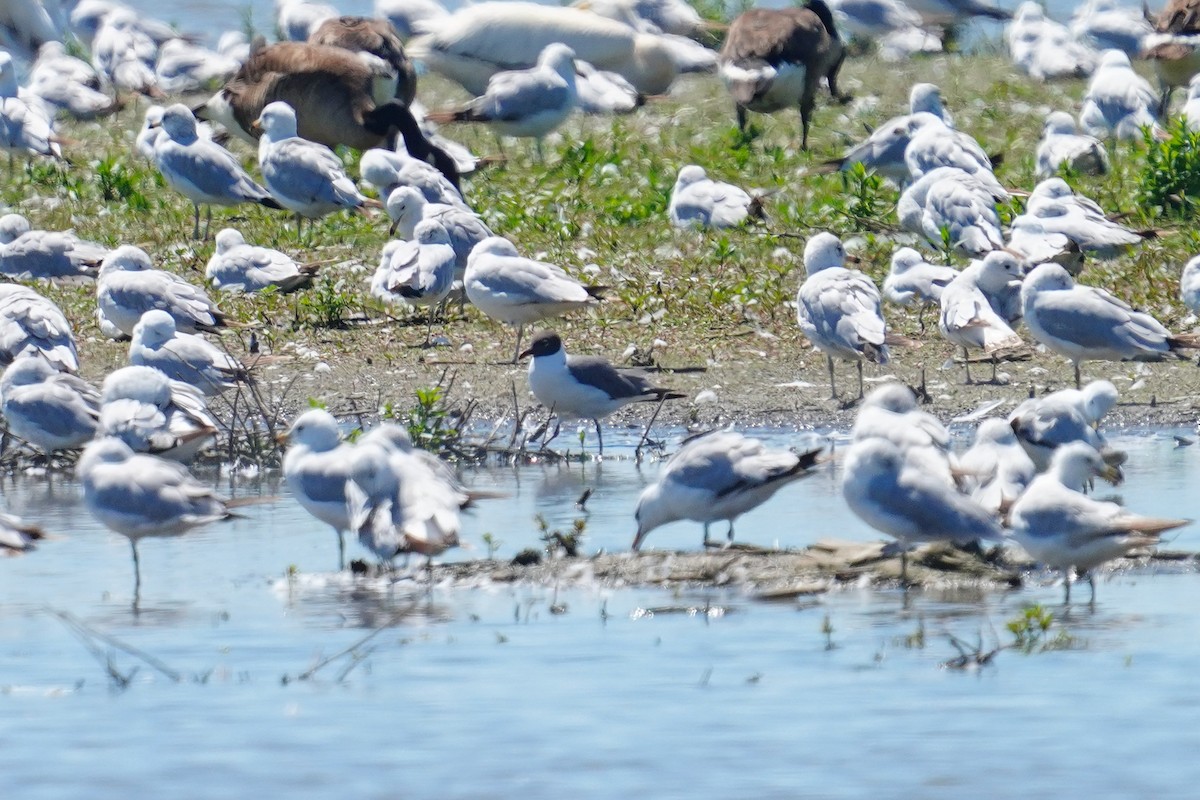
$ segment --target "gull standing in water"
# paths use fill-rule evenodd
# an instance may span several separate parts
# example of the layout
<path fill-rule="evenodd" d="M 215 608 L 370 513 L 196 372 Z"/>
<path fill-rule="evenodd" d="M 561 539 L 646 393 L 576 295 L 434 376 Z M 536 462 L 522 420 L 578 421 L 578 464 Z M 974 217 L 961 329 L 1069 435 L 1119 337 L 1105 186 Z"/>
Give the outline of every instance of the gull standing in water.
<path fill-rule="evenodd" d="M 1173 334 L 1149 314 L 1139 312 L 1104 290 L 1075 284 L 1068 272 L 1058 264 L 1041 264 L 1024 279 L 1021 292 L 1025 323 L 1033 337 L 1051 351 L 1072 360 L 1077 390 L 1082 385 L 1080 366 L 1084 360 L 1125 361 L 1160 361 L 1170 358 L 1186 359 L 1179 351 L 1185 349 L 1200 349 L 1200 334 Z"/>
<path fill-rule="evenodd" d="M 468 260 L 464 282 L 467 297 L 485 316 L 519 326 L 512 364 L 518 363 L 523 329 L 526 324 L 594 305 L 603 287 L 585 286 L 571 277 L 560 267 L 520 256 L 515 246 L 504 237 L 490 237 L 475 247 Z"/>
<path fill-rule="evenodd" d="M 344 568 L 344 532 L 350 528 L 350 519 L 347 507 L 346 484 L 353 461 L 354 446 L 342 442 L 336 419 L 326 411 L 313 408 L 297 418 L 287 433 L 280 437 L 289 444 L 283 460 L 283 473 L 289 489 L 299 504 L 311 515 L 334 528 L 338 538 L 339 570 Z"/>
<path fill-rule="evenodd" d="M 882 315 L 880 294 L 872 280 L 862 272 L 844 268 L 845 254 L 841 241 L 831 233 L 822 232 L 808 240 L 804 253 L 804 262 L 808 277 L 800 287 L 797 296 L 797 318 L 800 329 L 813 345 L 826 354 L 833 400 L 838 400 L 834 374 L 834 358 L 856 361 L 859 375 L 859 400 L 863 397 L 862 360 L 885 365 L 889 360 L 886 325 Z"/>
<path fill-rule="evenodd" d="M 691 437 L 685 441 L 678 452 L 669 459 L 656 480 L 641 493 L 635 513 L 638 529 L 631 548 L 636 552 L 652 530 L 673 521 L 688 520 L 704 523 L 704 546 L 710 545 L 709 527 L 712 522 L 726 519 L 729 523 L 728 541 L 732 542 L 734 535 L 733 523 L 738 516 L 762 504 L 786 484 L 811 474 L 818 461 L 819 449 L 799 454 L 790 450 L 771 450 L 759 441 L 732 430 L 717 430 Z"/>
<path fill-rule="evenodd" d="M 761 215 L 761 201 L 733 184 L 715 181 L 708 178 L 704 169 L 696 165 L 687 165 L 680 170 L 670 198 L 668 211 L 672 225 L 677 228 L 729 228 L 742 224 L 753 214 Z"/>
<path fill-rule="evenodd" d="M 1115 503 L 1096 500 L 1082 493 L 1085 485 L 1095 476 L 1118 482 L 1119 475 L 1094 448 L 1084 443 L 1074 443 L 1061 448 L 1055 453 L 1048 472 L 1036 478 L 1012 506 L 1009 520 L 1014 538 L 1035 560 L 1064 571 L 1065 601 L 1069 605 L 1072 570 L 1087 576 L 1091 589 L 1091 603 L 1095 602 L 1095 579 L 1091 571 L 1102 563 L 1127 555 L 1132 550 L 1156 545 L 1162 533 L 1189 524 L 1191 520 L 1143 517 L 1128 511 Z"/>
<path fill-rule="evenodd" d="M 1075 442 L 1084 442 L 1103 454 L 1108 463 L 1118 465 L 1124 460 L 1124 455 L 1108 448 L 1099 430 L 1099 423 L 1117 402 L 1118 394 L 1114 385 L 1106 380 L 1091 381 L 1083 390 L 1065 389 L 1040 397 L 1031 398 L 1021 403 L 1008 417 L 1009 426 L 1040 472 L 1047 470 L 1054 453 L 1063 446 Z"/>
<path fill-rule="evenodd" d="M 538 401 L 558 417 L 589 419 L 594 423 L 599 445 L 599 454 L 603 456 L 603 442 L 600 420 L 624 406 L 636 402 L 661 402 L 672 399 L 683 399 L 685 395 L 655 386 L 639 370 L 619 369 L 603 358 L 591 356 L 572 356 L 567 354 L 558 334 L 552 331 L 543 331 L 534 337 L 529 347 L 519 357 L 532 356 L 529 372 L 529 385 Z"/>
<path fill-rule="evenodd" d="M 121 440 L 109 436 L 94 441 L 86 447 L 78 463 L 76 471 L 83 488 L 85 505 L 91 514 L 105 526 L 130 539 L 135 577 L 133 608 L 135 614 L 139 609 L 141 584 L 138 543 L 142 537 L 178 535 L 198 526 L 232 517 L 226 501 L 216 495 L 211 488 L 201 484 L 180 464 L 149 455 L 135 453 Z"/>
<path fill-rule="evenodd" d="M 427 115 L 428 120 L 435 123 L 464 122 L 488 122 L 498 135 L 535 138 L 539 160 L 543 158 L 542 139 L 561 125 L 578 105 L 574 59 L 576 54 L 568 45 L 557 42 L 544 48 L 539 55 L 536 66 L 530 69 L 499 72 L 490 78 L 485 92 L 462 109 L 433 112 Z"/>
<path fill-rule="evenodd" d="M 992 513 L 1005 513 L 1037 475 L 1036 466 L 1017 439 L 1013 430 L 1006 420 L 993 418 L 982 421 L 975 432 L 972 446 L 957 459 L 958 470 L 963 477 L 963 489 L 977 502 Z"/>
<path fill-rule="evenodd" d="M 852 511 L 870 526 L 896 539 L 901 553 L 901 581 L 907 582 L 907 550 L 911 545 L 922 542 L 949 541 L 965 544 L 979 540 L 1003 540 L 1003 532 L 993 514 L 928 471 L 922 460 L 910 460 L 901 448 L 887 439 L 872 438 L 853 443 L 846 457 L 842 488 L 843 496 Z"/>

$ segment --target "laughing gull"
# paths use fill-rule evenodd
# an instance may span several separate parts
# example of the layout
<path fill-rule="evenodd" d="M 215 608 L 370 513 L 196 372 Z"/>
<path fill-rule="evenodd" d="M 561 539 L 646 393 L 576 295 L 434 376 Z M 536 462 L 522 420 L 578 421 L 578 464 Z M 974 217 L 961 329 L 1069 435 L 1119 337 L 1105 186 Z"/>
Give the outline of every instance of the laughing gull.
<path fill-rule="evenodd" d="M 741 14 L 731 23 L 720 54 L 718 72 L 734 101 L 739 131 L 745 131 L 748 111 L 771 113 L 787 108 L 798 107 L 802 126 L 801 149 L 807 150 L 811 117 L 817 92 L 823 77 L 827 82 L 831 96 L 842 104 L 851 98 L 837 89 L 837 75 L 846 54 L 829 7 L 821 0 L 809 0 L 804 7 L 773 9 L 753 8 Z"/>
<path fill-rule="evenodd" d="M 94 441 L 86 447 L 75 469 L 83 488 L 85 506 L 93 516 L 105 526 L 130 539 L 135 575 L 133 607 L 137 612 L 140 599 L 140 568 L 138 554 L 138 540 L 148 536 L 168 536 L 182 534 L 195 527 L 232 517 L 226 501 L 195 479 L 183 465 L 146 454 L 135 453 L 120 439 L 104 437 Z"/>
<path fill-rule="evenodd" d="M 1160 361 L 1170 358 L 1186 359 L 1179 350 L 1200 348 L 1200 334 L 1173 334 L 1149 314 L 1137 311 L 1104 290 L 1076 284 L 1064 268 L 1055 264 L 1041 264 L 1024 279 L 1021 291 L 1025 322 L 1032 336 L 1052 352 L 1066 357 L 1073 362 L 1076 388 L 1081 386 L 1080 364 L 1086 360 L 1125 361 Z"/>
<path fill-rule="evenodd" d="M 299 416 L 282 438 L 289 444 L 283 460 L 283 474 L 289 490 L 300 505 L 311 515 L 333 527 L 338 536 L 339 558 L 339 570 L 344 568 L 344 532 L 350 528 L 345 487 L 353 459 L 353 446 L 342 442 L 336 418 L 322 409 L 312 409 Z"/>
<path fill-rule="evenodd" d="M 1072 570 L 1087 576 L 1091 589 L 1091 602 L 1095 601 L 1095 580 L 1090 570 L 1108 561 L 1125 556 L 1132 550 L 1157 545 L 1162 533 L 1189 524 L 1192 520 L 1143 517 L 1126 510 L 1116 503 L 1100 501 L 1083 494 L 1084 485 L 1094 476 L 1117 482 L 1119 476 L 1094 448 L 1084 443 L 1072 443 L 1055 453 L 1048 472 L 1036 478 L 1013 505 L 1010 514 L 1011 531 L 1015 539 L 1035 560 L 1064 572 L 1065 602 L 1069 604 Z"/>
<path fill-rule="evenodd" d="M 631 403 L 683 399 L 686 395 L 653 385 L 641 371 L 617 368 L 601 357 L 568 355 L 558 334 L 552 331 L 544 331 L 535 335 L 529 347 L 519 357 L 532 356 L 529 371 L 529 386 L 540 403 L 560 418 L 590 419 L 594 422 L 599 444 L 599 454 L 604 455 L 600 419 Z"/>
<path fill-rule="evenodd" d="M 80 447 L 95 436 L 99 416 L 100 394 L 93 386 L 77 376 L 57 371 L 50 363 L 38 356 L 27 356 L 17 360 L 7 368 L 0 379 L 0 406 L 10 432 L 47 454 Z"/>
<path fill-rule="evenodd" d="M 173 104 L 163 111 L 161 125 L 165 133 L 157 139 L 154 145 L 155 164 L 167 184 L 192 202 L 194 210 L 193 239 L 200 239 L 200 205 L 206 205 L 208 213 L 204 236 L 208 235 L 212 205 L 234 206 L 246 203 L 256 203 L 272 209 L 282 209 L 280 203 L 246 173 L 236 157 L 222 146 L 197 134 L 197 120 L 185 104 Z"/>
<path fill-rule="evenodd" d="M 542 49 L 534 68 L 499 72 L 490 78 L 485 92 L 461 109 L 433 112 L 427 115 L 428 121 L 436 123 L 465 122 L 487 122 L 499 136 L 535 138 L 539 159 L 543 158 L 542 139 L 561 125 L 578 105 L 574 60 L 575 52 L 565 44 L 557 42 Z"/>
<path fill-rule="evenodd" d="M 797 322 L 803 334 L 827 357 L 832 399 L 837 400 L 833 358 L 856 361 L 859 377 L 859 399 L 863 397 L 862 360 L 885 365 L 889 359 L 886 324 L 882 315 L 880 291 L 866 274 L 844 267 L 845 255 L 841 241 L 831 233 L 824 232 L 816 235 L 807 242 L 804 252 L 804 263 L 808 276 L 797 291 Z"/>
<path fill-rule="evenodd" d="M 801 453 L 779 449 L 769 449 L 761 442 L 731 430 L 717 430 L 691 437 L 685 441 L 678 452 L 667 461 L 656 481 L 641 492 L 635 513 L 638 529 L 631 548 L 637 552 L 648 533 L 661 526 L 679 520 L 692 520 L 704 524 L 704 545 L 709 546 L 709 527 L 712 522 L 726 519 L 729 523 L 728 541 L 732 542 L 734 535 L 733 523 L 737 517 L 762 504 L 788 483 L 810 475 L 818 461 L 819 449 Z"/>
<path fill-rule="evenodd" d="M 311 285 L 318 270 L 318 265 L 301 265 L 284 253 L 274 249 L 248 244 L 240 232 L 232 228 L 225 228 L 215 236 L 215 249 L 206 266 L 205 275 L 214 287 L 222 291 L 259 292 L 272 287 L 280 293 L 290 293 Z"/>
<path fill-rule="evenodd" d="M 512 363 L 517 363 L 521 349 L 520 345 L 525 324 L 595 305 L 604 287 L 586 286 L 568 275 L 561 267 L 520 256 L 515 246 L 504 237 L 489 237 L 475 247 L 468 260 L 464 282 L 467 297 L 484 315 L 519 327 Z"/>
<path fill-rule="evenodd" d="M 965 544 L 982 539 L 998 541 L 1003 540 L 1003 532 L 993 514 L 971 499 L 961 494 L 927 469 L 922 461 L 912 459 L 896 444 L 882 438 L 871 438 L 853 443 L 846 457 L 842 486 L 842 495 L 852 511 L 868 525 L 896 539 L 901 555 L 901 582 L 907 582 L 907 550 L 914 543 L 948 541 Z"/>

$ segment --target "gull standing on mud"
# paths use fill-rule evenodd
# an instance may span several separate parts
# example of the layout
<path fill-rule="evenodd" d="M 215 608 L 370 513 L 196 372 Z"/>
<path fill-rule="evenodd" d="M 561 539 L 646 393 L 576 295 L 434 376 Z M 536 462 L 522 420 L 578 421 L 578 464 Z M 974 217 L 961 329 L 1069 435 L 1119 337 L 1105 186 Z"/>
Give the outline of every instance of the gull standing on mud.
<path fill-rule="evenodd" d="M 418 223 L 413 241 L 402 242 L 392 241 L 384 246 L 380 264 L 371 281 L 371 294 L 388 303 L 402 303 L 416 307 L 426 307 L 428 311 L 426 346 L 431 343 L 431 331 L 436 309 L 448 296 L 454 283 L 456 258 L 448 233 L 437 219 L 428 219 Z"/>
<path fill-rule="evenodd" d="M 842 242 L 831 233 L 823 232 L 809 239 L 804 251 L 804 263 L 808 276 L 799 289 L 797 297 L 797 319 L 800 329 L 813 345 L 826 354 L 830 379 L 832 399 L 837 400 L 834 364 L 834 358 L 856 361 L 859 377 L 858 399 L 863 398 L 862 361 L 866 360 L 885 365 L 889 359 L 886 324 L 883 318 L 879 291 L 870 278 L 862 272 L 844 268 L 845 256 Z"/>
<path fill-rule="evenodd" d="M 154 309 L 145 313 L 133 330 L 129 351 L 129 364 L 153 367 L 163 372 L 170 378 L 194 386 L 206 396 L 215 396 L 235 387 L 238 380 L 249 380 L 246 368 L 229 354 L 200 336 L 177 331 L 175 320 L 166 312 Z"/>
<path fill-rule="evenodd" d="M 207 206 L 208 214 L 204 235 L 207 239 L 212 205 L 234 206 L 246 203 L 256 203 L 275 210 L 283 207 L 248 175 L 233 154 L 219 145 L 198 135 L 196 118 L 185 104 L 173 104 L 163 111 L 161 125 L 165 133 L 157 139 L 154 145 L 155 164 L 168 185 L 192 201 L 194 209 L 193 239 L 200 239 L 200 204 Z"/>
<path fill-rule="evenodd" d="M 353 461 L 354 446 L 342 442 L 337 421 L 331 414 L 321 409 L 312 409 L 299 416 L 281 439 L 289 444 L 283 462 L 284 477 L 290 491 L 299 504 L 311 515 L 334 528 L 338 538 L 339 570 L 344 569 L 344 532 L 350 528 L 350 519 L 347 505 L 346 484 Z"/>
<path fill-rule="evenodd" d="M 469 258 L 464 279 L 464 286 L 468 300 L 488 317 L 519 326 L 512 364 L 518 363 L 524 326 L 530 323 L 564 314 L 574 310 L 595 305 L 604 287 L 586 286 L 568 275 L 561 267 L 520 256 L 515 246 L 504 237 L 490 237 L 475 247 Z"/>
<path fill-rule="evenodd" d="M 1061 448 L 1055 453 L 1048 472 L 1036 478 L 1011 508 L 1010 521 L 1013 537 L 1035 560 L 1064 571 L 1065 603 L 1069 604 L 1072 570 L 1087 576 L 1091 589 L 1091 603 L 1095 602 L 1095 579 L 1092 570 L 1101 564 L 1126 555 L 1133 550 L 1157 545 L 1162 533 L 1189 524 L 1191 520 L 1142 517 L 1124 509 L 1116 503 L 1100 501 L 1083 494 L 1084 486 L 1095 476 L 1117 483 L 1120 476 L 1095 449 L 1085 443 L 1072 443 Z"/>
<path fill-rule="evenodd" d="M 924 313 L 928 306 L 939 304 L 943 291 L 960 274 L 954 267 L 929 264 L 919 252 L 909 247 L 900 247 L 893 254 L 889 272 L 883 283 L 883 297 L 901 307 L 918 306 L 920 331 L 925 330 Z"/>
<path fill-rule="evenodd" d="M 183 465 L 150 455 L 135 453 L 121 440 L 105 436 L 86 446 L 75 471 L 83 487 L 85 505 L 91 514 L 105 526 L 130 539 L 135 578 L 132 607 L 136 614 L 140 601 L 140 571 L 138 543 L 142 537 L 178 535 L 198 526 L 232 517 L 225 501 L 193 477 Z"/>
<path fill-rule="evenodd" d="M 100 394 L 93 386 L 77 376 L 59 371 L 40 356 L 30 355 L 17 360 L 6 369 L 0 379 L 0 406 L 8 431 L 47 454 L 59 451 L 81 447 L 95 436 L 99 417 Z"/>
<path fill-rule="evenodd" d="M 677 228 L 728 228 L 743 224 L 753 213 L 761 217 L 761 201 L 733 184 L 715 181 L 708 178 L 704 169 L 697 165 L 687 165 L 680 169 L 670 197 L 668 210 L 672 225 Z"/>
<path fill-rule="evenodd" d="M 728 540 L 732 544 L 736 518 L 766 501 L 785 485 L 810 474 L 817 463 L 820 449 L 799 453 L 788 450 L 771 450 L 761 442 L 731 430 L 717 430 L 690 437 L 666 463 L 655 482 L 646 487 L 639 498 L 634 516 L 639 526 L 631 549 L 638 551 L 646 536 L 656 528 L 676 520 L 689 520 L 704 523 L 704 546 L 710 545 L 709 527 L 712 522 L 726 519 L 729 523 Z"/>
<path fill-rule="evenodd" d="M 544 158 L 542 141 L 544 137 L 562 125 L 578 104 L 574 61 L 575 53 L 567 44 L 555 43 L 544 48 L 538 57 L 536 66 L 530 69 L 498 72 L 490 78 L 485 92 L 462 109 L 432 112 L 426 116 L 433 123 L 467 122 L 488 122 L 499 136 L 535 138 L 539 160 Z"/>
<path fill-rule="evenodd" d="M 686 397 L 668 389 L 657 387 L 639 370 L 617 368 L 603 358 L 591 356 L 573 356 L 567 354 L 559 335 L 552 331 L 543 331 L 534 337 L 529 347 L 519 357 L 532 356 L 528 376 L 530 388 L 541 404 L 559 418 L 589 419 L 594 423 L 599 445 L 599 454 L 603 456 L 603 442 L 600 420 L 626 405 L 636 402 L 659 402 Z"/>
<path fill-rule="evenodd" d="M 1077 390 L 1082 384 L 1080 364 L 1087 360 L 1122 361 L 1161 361 L 1169 358 L 1186 359 L 1179 351 L 1185 349 L 1200 349 L 1200 334 L 1173 334 L 1149 314 L 1137 311 L 1104 290 L 1075 284 L 1068 272 L 1058 264 L 1042 264 L 1034 269 L 1024 280 L 1021 292 L 1025 323 L 1034 339 L 1051 351 L 1072 360 Z"/>
<path fill-rule="evenodd" d="M 283 206 L 297 215 L 298 232 L 304 218 L 314 220 L 341 209 L 359 209 L 369 204 L 377 204 L 363 196 L 345 172 L 341 161 L 334 152 L 324 145 L 301 138 L 297 134 L 296 112 L 287 103 L 276 101 L 265 106 L 256 124 L 262 131 L 259 146 L 258 160 L 267 190 Z"/>
<path fill-rule="evenodd" d="M 110 252 L 102 262 L 96 285 L 97 305 L 101 316 L 126 335 L 130 335 L 146 311 L 161 310 L 171 315 L 180 331 L 191 333 L 196 331 L 217 332 L 225 323 L 225 316 L 203 290 L 172 273 L 154 268 L 149 256 L 136 246 L 124 245 Z"/>
<path fill-rule="evenodd" d="M 963 270 L 943 291 L 940 302 L 939 330 L 948 341 L 962 348 L 966 385 L 974 384 L 969 371 L 970 349 L 981 349 L 992 358 L 993 374 L 991 383 L 996 383 L 997 351 L 1019 347 L 1023 341 L 993 308 L 985 291 L 1002 292 L 1013 277 L 1003 264 L 1016 261 L 1008 253 L 993 253 Z"/>
<path fill-rule="evenodd" d="M 843 496 L 852 511 L 870 526 L 896 539 L 901 555 L 901 580 L 907 582 L 907 550 L 914 543 L 944 541 L 965 544 L 979 540 L 1003 540 L 1003 532 L 992 513 L 929 472 L 922 460 L 910 460 L 901 448 L 887 439 L 871 438 L 854 443 L 846 456 L 842 488 Z"/>
<path fill-rule="evenodd" d="M 248 244 L 240 232 L 232 228 L 225 228 L 216 235 L 214 252 L 207 263 L 205 273 L 206 277 L 218 290 L 251 293 L 273 288 L 282 293 L 290 293 L 311 285 L 318 270 L 317 265 L 300 265 L 283 252 L 274 249 Z"/>

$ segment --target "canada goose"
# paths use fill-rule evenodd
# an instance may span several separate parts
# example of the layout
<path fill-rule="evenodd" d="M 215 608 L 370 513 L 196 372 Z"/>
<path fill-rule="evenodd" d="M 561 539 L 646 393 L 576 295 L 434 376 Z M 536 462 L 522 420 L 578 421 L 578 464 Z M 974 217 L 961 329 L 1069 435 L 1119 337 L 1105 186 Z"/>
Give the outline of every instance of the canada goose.
<path fill-rule="evenodd" d="M 396 30 L 388 20 L 353 16 L 343 16 L 326 20 L 318 26 L 308 40 L 310 44 L 338 47 L 355 52 L 366 52 L 383 60 L 395 70 L 397 78 L 394 98 L 407 106 L 412 102 L 416 94 L 417 78 L 414 66 L 405 53 L 402 42 Z"/>
<path fill-rule="evenodd" d="M 411 112 L 402 103 L 392 100 L 396 75 L 379 59 L 368 54 L 350 52 L 341 48 L 303 43 L 283 42 L 258 48 L 242 66 L 237 75 L 204 104 L 194 110 L 198 118 L 218 122 L 252 145 L 259 138 L 250 128 L 267 104 L 281 100 L 296 109 L 300 137 L 332 147 L 343 145 L 362 150 L 393 145 L 398 132 L 411 156 L 433 163 L 457 188 L 460 174 L 448 155 L 425 138 Z"/>
<path fill-rule="evenodd" d="M 1146 19 L 1159 33 L 1182 34 L 1193 34 L 1200 33 L 1200 0 L 1170 0 L 1159 14 L 1154 18 L 1144 0 L 1143 5 L 1143 12 Z"/>
<path fill-rule="evenodd" d="M 838 92 L 836 81 L 845 53 L 828 6 L 821 0 L 810 0 L 804 8 L 752 9 L 740 15 L 731 25 L 720 55 L 720 74 L 735 101 L 739 130 L 745 130 L 747 110 L 768 114 L 798 104 L 802 122 L 802 149 L 806 149 L 811 115 L 821 77 L 826 78 L 831 95 L 842 104 L 849 101 L 851 96 Z"/>

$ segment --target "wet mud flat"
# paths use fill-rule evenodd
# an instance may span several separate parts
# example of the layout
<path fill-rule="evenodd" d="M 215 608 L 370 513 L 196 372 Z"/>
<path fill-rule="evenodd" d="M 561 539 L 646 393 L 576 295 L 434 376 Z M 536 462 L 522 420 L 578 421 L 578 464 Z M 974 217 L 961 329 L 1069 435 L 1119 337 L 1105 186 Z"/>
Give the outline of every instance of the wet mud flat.
<path fill-rule="evenodd" d="M 899 587 L 902 563 L 898 554 L 890 554 L 884 542 L 854 542 L 824 539 L 802 549 L 778 550 L 741 545 L 701 552 L 648 551 L 597 554 L 592 556 L 543 558 L 537 563 L 521 564 L 513 561 L 479 560 L 432 565 L 432 582 L 440 586 L 465 587 L 492 584 L 521 584 L 560 588 L 589 585 L 613 588 L 738 589 L 761 601 L 786 600 L 852 587 Z M 1007 590 L 1022 588 L 1032 575 L 1049 576 L 1016 550 L 999 547 L 979 550 L 941 543 L 917 546 L 908 552 L 907 579 L 909 587 L 929 589 L 965 588 Z M 1200 571 L 1200 553 L 1174 550 L 1145 550 L 1109 565 L 1106 570 L 1169 571 Z"/>

